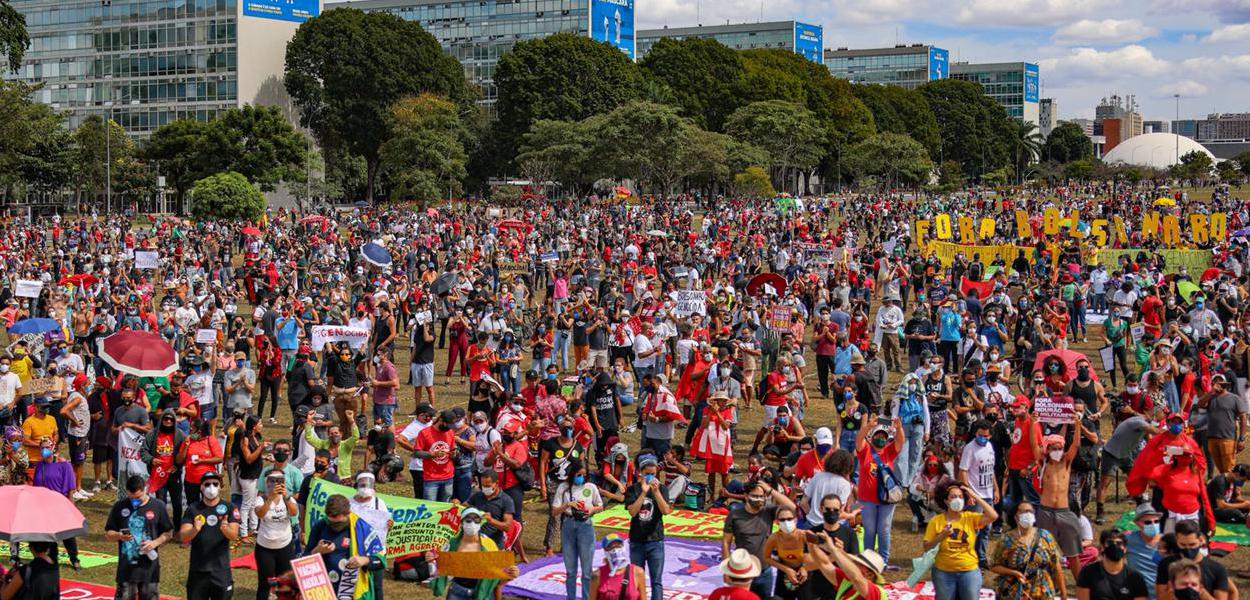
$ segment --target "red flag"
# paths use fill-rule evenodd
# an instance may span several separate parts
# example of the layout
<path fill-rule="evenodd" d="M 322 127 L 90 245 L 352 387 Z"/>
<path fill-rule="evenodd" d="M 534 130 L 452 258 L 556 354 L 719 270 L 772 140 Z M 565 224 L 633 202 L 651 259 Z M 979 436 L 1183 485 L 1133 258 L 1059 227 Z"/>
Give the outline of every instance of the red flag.
<path fill-rule="evenodd" d="M 993 293 L 995 285 L 995 281 L 981 282 L 975 282 L 963 276 L 960 289 L 962 294 L 966 295 L 971 291 L 975 291 L 979 299 L 983 299 L 989 297 Z"/>

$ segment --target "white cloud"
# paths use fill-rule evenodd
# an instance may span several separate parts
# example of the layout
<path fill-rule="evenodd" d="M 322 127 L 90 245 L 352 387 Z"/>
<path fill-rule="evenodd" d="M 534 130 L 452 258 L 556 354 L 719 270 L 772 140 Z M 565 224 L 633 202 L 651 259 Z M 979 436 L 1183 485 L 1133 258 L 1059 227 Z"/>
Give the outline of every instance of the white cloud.
<path fill-rule="evenodd" d="M 1225 55 L 1219 56 L 1197 57 L 1184 60 L 1180 65 L 1185 72 L 1200 73 L 1207 79 L 1226 79 L 1230 78 L 1243 79 L 1250 79 L 1250 53 L 1240 55 Z"/>
<path fill-rule="evenodd" d="M 1155 90 L 1157 97 L 1164 98 L 1171 98 L 1177 94 L 1185 98 L 1194 98 L 1204 96 L 1209 92 L 1208 86 L 1202 83 L 1189 79 L 1184 80 L 1169 82 L 1160 87 Z"/>
<path fill-rule="evenodd" d="M 958 11 L 958 22 L 971 26 L 1052 26 L 1071 21 L 1113 4 L 1116 0 L 967 0 Z"/>
<path fill-rule="evenodd" d="M 1135 44 L 1122 47 L 1116 50 L 1104 51 L 1086 47 L 1072 49 L 1067 55 L 1038 61 L 1046 77 L 1062 81 L 1083 80 L 1114 80 L 1132 77 L 1150 77 L 1164 74 L 1169 68 L 1169 63 L 1165 60 L 1156 58 L 1148 48 Z"/>
<path fill-rule="evenodd" d="M 1152 13 L 1170 16 L 1203 11 L 1213 12 L 1222 22 L 1231 23 L 1240 23 L 1250 20 L 1250 0 L 1155 0 L 1151 9 Z"/>
<path fill-rule="evenodd" d="M 1059 28 L 1052 38 L 1056 44 L 1068 46 L 1093 45 L 1117 45 L 1135 42 L 1157 35 L 1159 30 L 1147 25 L 1136 19 L 1128 19 L 1124 20 L 1114 19 L 1094 20 L 1084 19 Z"/>
<path fill-rule="evenodd" d="M 1206 43 L 1228 43 L 1230 42 L 1243 43 L 1250 39 L 1250 23 L 1245 24 L 1227 25 L 1215 30 L 1208 36 L 1202 40 Z"/>

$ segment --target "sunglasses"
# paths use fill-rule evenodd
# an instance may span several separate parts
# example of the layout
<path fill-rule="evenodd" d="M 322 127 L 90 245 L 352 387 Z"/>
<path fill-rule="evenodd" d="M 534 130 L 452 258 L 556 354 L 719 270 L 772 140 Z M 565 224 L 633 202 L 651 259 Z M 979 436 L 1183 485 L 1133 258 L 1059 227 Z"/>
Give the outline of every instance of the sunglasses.
<path fill-rule="evenodd" d="M 1152 525 L 1159 524 L 1161 520 L 1149 520 L 1140 522 L 1144 525 Z"/>

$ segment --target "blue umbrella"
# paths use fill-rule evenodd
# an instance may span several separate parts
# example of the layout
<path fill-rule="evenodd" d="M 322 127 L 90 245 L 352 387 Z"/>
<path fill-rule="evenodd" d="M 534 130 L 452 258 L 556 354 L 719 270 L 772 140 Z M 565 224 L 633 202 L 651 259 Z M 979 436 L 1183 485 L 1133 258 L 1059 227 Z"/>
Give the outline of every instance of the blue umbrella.
<path fill-rule="evenodd" d="M 357 208 L 367 208 L 370 206 L 369 202 L 364 200 L 362 200 L 355 202 L 354 205 Z"/>
<path fill-rule="evenodd" d="M 15 323 L 9 330 L 10 333 L 19 335 L 34 334 L 42 334 L 61 330 L 61 326 L 59 322 L 55 320 L 47 318 L 29 318 Z"/>
<path fill-rule="evenodd" d="M 392 257 L 388 250 L 375 242 L 371 242 L 364 245 L 360 251 L 365 260 L 374 265 L 380 267 L 390 267 L 393 261 Z"/>
<path fill-rule="evenodd" d="M 1250 228 L 1243 228 L 1232 233 L 1230 237 L 1250 237 Z"/>

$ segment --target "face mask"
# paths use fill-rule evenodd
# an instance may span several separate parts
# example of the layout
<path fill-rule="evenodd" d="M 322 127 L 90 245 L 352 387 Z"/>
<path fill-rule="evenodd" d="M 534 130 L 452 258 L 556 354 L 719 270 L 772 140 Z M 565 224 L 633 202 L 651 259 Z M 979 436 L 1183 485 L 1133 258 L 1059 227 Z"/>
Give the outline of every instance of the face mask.
<path fill-rule="evenodd" d="M 748 504 L 755 508 L 760 508 L 764 506 L 766 500 L 763 498 L 752 497 L 748 496 Z"/>
<path fill-rule="evenodd" d="M 1085 367 L 1079 367 L 1077 374 L 1077 379 L 1083 382 L 1090 380 L 1090 375 L 1089 368 Z"/>
<path fill-rule="evenodd" d="M 965 507 L 965 502 L 963 498 L 955 498 L 948 501 L 948 508 L 953 512 L 961 512 Z"/>
<path fill-rule="evenodd" d="M 793 519 L 788 519 L 779 521 L 779 525 L 782 532 L 787 533 L 792 533 L 796 528 L 796 521 Z"/>
<path fill-rule="evenodd" d="M 209 500 L 216 500 L 220 491 L 220 486 L 213 484 L 215 485 L 206 485 L 202 487 L 202 493 L 203 497 Z"/>
<path fill-rule="evenodd" d="M 1174 590 L 1173 595 L 1176 600 L 1199 600 L 1201 597 L 1199 590 L 1194 588 L 1183 588 Z"/>
<path fill-rule="evenodd" d="M 1103 546 L 1102 552 L 1103 556 L 1110 560 L 1115 561 L 1121 560 L 1125 557 L 1126 549 L 1122 544 L 1110 543 Z"/>
<path fill-rule="evenodd" d="M 41 449 L 41 456 L 44 461 L 48 461 L 52 458 L 54 454 L 52 450 L 48 448 Z"/>
<path fill-rule="evenodd" d="M 1126 390 L 1129 395 L 1135 395 L 1139 393 L 1140 389 L 1138 386 L 1135 385 L 1131 386 L 1127 386 Z"/>
<path fill-rule="evenodd" d="M 22 443 L 20 442 L 13 442 L 11 446 L 14 452 L 18 452 L 22 450 Z"/>
<path fill-rule="evenodd" d="M 785 367 L 781 369 L 781 373 L 784 375 L 790 375 L 791 371 L 790 367 Z"/>
<path fill-rule="evenodd" d="M 732 370 L 728 367 L 720 367 L 718 370 L 720 378 L 724 379 L 730 377 Z"/>
<path fill-rule="evenodd" d="M 1184 374 L 1188 374 L 1190 371 L 1190 367 L 1186 365 L 1181 365 L 1179 368 L 1180 373 Z"/>
<path fill-rule="evenodd" d="M 1200 548 L 1182 548 L 1180 551 L 1184 557 L 1192 560 L 1197 558 L 1200 554 L 1203 548 L 1199 547 Z"/>
<path fill-rule="evenodd" d="M 495 489 L 494 487 L 481 487 L 481 491 L 483 495 L 489 497 L 494 495 Z"/>
<path fill-rule="evenodd" d="M 1051 460 L 1057 462 L 1062 460 L 1064 453 L 1062 450 L 1049 451 L 1048 455 Z"/>
<path fill-rule="evenodd" d="M 1142 534 L 1146 537 L 1151 538 L 1157 537 L 1161 533 L 1161 529 L 1159 523 L 1151 523 L 1143 526 L 1141 530 Z"/>
<path fill-rule="evenodd" d="M 1181 424 L 1174 423 L 1168 425 L 1168 430 L 1171 434 L 1175 435 L 1179 435 L 1183 432 L 1184 426 Z"/>
<path fill-rule="evenodd" d="M 851 391 L 846 391 L 848 392 L 844 392 L 844 399 L 846 400 L 850 400 L 854 398 L 855 397 L 855 393 Z"/>
<path fill-rule="evenodd" d="M 823 456 L 829 453 L 833 449 L 832 445 L 828 444 L 818 444 L 816 448 L 818 454 Z"/>
<path fill-rule="evenodd" d="M 875 447 L 879 449 L 884 448 L 888 443 L 888 439 L 884 438 L 875 438 L 871 441 Z"/>
<path fill-rule="evenodd" d="M 357 495 L 367 498 L 371 498 L 375 495 L 375 490 L 370 487 L 357 487 Z"/>
<path fill-rule="evenodd" d="M 325 463 L 315 463 L 315 472 L 320 473 L 325 472 L 328 468 L 329 465 Z"/>
<path fill-rule="evenodd" d="M 995 383 L 999 381 L 1000 377 L 996 372 L 991 374 L 987 374 L 986 378 L 987 382 L 991 383 Z"/>
<path fill-rule="evenodd" d="M 574 428 L 570 427 L 565 427 L 562 432 L 563 436 L 570 439 L 574 437 Z"/>
<path fill-rule="evenodd" d="M 281 463 L 285 463 L 289 459 L 290 453 L 283 451 L 278 451 L 274 452 L 274 462 Z"/>
<path fill-rule="evenodd" d="M 840 511 L 832 509 L 826 509 L 823 513 L 823 520 L 825 524 L 832 525 L 836 525 L 839 521 L 839 513 Z"/>
<path fill-rule="evenodd" d="M 511 403 L 511 408 L 516 412 L 522 412 L 524 408 L 523 404 L 513 403 L 512 405 Z"/>
<path fill-rule="evenodd" d="M 981 446 L 986 446 L 989 442 L 989 438 L 985 436 L 976 436 L 976 443 Z"/>
<path fill-rule="evenodd" d="M 586 477 L 583 475 L 578 475 L 573 477 L 573 485 L 580 486 L 584 485 L 586 481 Z"/>
<path fill-rule="evenodd" d="M 1036 515 L 1033 513 L 1017 513 L 1017 522 L 1020 528 L 1032 528 L 1036 521 Z"/>
<path fill-rule="evenodd" d="M 617 548 L 612 550 L 608 551 L 607 556 L 610 568 L 614 571 L 625 567 L 629 562 L 629 553 L 623 548 Z"/>
<path fill-rule="evenodd" d="M 10 365 L 6 364 L 0 364 L 0 373 L 8 373 L 10 369 Z"/>
<path fill-rule="evenodd" d="M 777 422 L 778 426 L 784 427 L 788 425 L 789 419 L 788 417 L 778 417 Z"/>
<path fill-rule="evenodd" d="M 444 432 L 448 431 L 451 427 L 446 423 L 440 423 L 437 425 L 437 429 Z"/>

